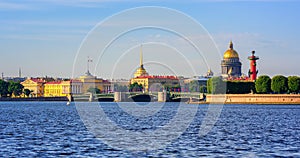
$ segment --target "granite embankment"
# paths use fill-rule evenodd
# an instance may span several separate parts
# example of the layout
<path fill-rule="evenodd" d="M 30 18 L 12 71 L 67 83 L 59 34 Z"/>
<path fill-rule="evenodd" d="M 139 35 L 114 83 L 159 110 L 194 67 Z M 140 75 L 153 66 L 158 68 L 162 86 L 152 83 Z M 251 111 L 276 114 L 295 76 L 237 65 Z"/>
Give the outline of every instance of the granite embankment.
<path fill-rule="evenodd" d="M 225 95 L 207 95 L 206 100 L 207 103 L 214 103 L 223 102 L 226 104 L 300 104 L 300 94 L 227 94 Z"/>
<path fill-rule="evenodd" d="M 36 97 L 20 98 L 14 98 L 4 97 L 0 97 L 0 101 L 69 101 L 67 97 Z"/>

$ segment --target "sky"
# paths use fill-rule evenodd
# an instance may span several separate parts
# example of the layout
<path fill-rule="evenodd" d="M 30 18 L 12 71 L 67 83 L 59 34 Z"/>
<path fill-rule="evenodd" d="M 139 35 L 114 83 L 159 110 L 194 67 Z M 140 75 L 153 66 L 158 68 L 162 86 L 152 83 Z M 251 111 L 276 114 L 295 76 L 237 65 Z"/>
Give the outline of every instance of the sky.
<path fill-rule="evenodd" d="M 300 70 L 298 65 L 300 57 L 300 50 L 299 46 L 300 40 L 300 2 L 296 1 L 248 0 L 214 0 L 168 1 L 151 0 L 145 1 L 129 0 L 0 0 L 0 72 L 6 76 L 18 76 L 19 67 L 22 71 L 22 76 L 27 77 L 49 76 L 54 77 L 77 77 L 84 74 L 87 70 L 87 63 L 88 57 L 93 60 L 89 64 L 89 69 L 92 74 L 105 79 L 118 78 L 130 79 L 139 64 L 139 54 L 142 48 L 144 65 L 150 75 L 175 75 L 188 77 L 192 76 L 203 75 L 210 69 L 216 74 L 220 73 L 220 65 L 223 53 L 228 49 L 229 42 L 233 40 L 234 48 L 239 54 L 242 65 L 242 72 L 247 74 L 249 67 L 248 57 L 253 49 L 260 58 L 257 62 L 259 75 L 265 74 L 270 76 L 279 75 L 300 75 Z"/>

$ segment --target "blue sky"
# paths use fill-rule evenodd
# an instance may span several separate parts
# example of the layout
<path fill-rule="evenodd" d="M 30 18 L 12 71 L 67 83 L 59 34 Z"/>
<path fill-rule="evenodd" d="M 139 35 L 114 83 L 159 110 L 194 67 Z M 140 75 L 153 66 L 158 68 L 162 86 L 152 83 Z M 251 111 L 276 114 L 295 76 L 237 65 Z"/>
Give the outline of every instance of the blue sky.
<path fill-rule="evenodd" d="M 298 65 L 300 57 L 300 50 L 299 46 L 300 40 L 300 2 L 294 1 L 257 1 L 195 0 L 183 2 L 179 1 L 161 1 L 155 0 L 151 1 L 123 0 L 41 0 L 1 0 L 0 5 L 0 71 L 6 76 L 17 76 L 19 67 L 21 67 L 23 76 L 38 76 L 71 77 L 76 56 L 82 42 L 89 32 L 99 23 L 124 10 L 136 7 L 147 6 L 157 6 L 170 8 L 186 14 L 202 25 L 209 33 L 213 39 L 221 56 L 228 47 L 229 40 L 233 41 L 235 50 L 239 52 L 243 72 L 247 74 L 249 67 L 247 56 L 255 49 L 260 59 L 258 63 L 259 74 L 266 74 L 272 76 L 277 74 L 290 75 L 300 75 Z M 143 49 L 145 62 L 150 64 L 144 66 L 151 74 L 173 74 L 157 65 L 167 63 L 171 68 L 176 69 L 176 75 L 192 76 L 205 74 L 209 66 L 216 74 L 220 72 L 220 58 L 215 61 L 208 66 L 202 63 L 201 58 L 195 58 L 187 52 L 183 52 L 183 56 L 195 66 L 195 71 L 189 72 L 184 66 L 180 66 L 180 58 L 174 54 L 170 58 L 163 56 L 172 51 L 170 46 L 154 45 L 155 49 L 146 45 Z M 91 56 L 93 62 L 90 66 L 95 75 L 105 78 L 111 78 L 110 71 L 103 71 L 112 65 L 104 65 L 108 61 L 115 63 L 120 55 L 113 52 L 140 52 L 136 44 L 144 42 L 159 36 L 160 41 L 174 39 L 173 35 L 165 32 L 144 30 L 143 32 L 128 34 L 128 39 L 133 39 L 137 42 L 130 47 L 132 51 L 114 48 L 104 60 L 99 62 L 98 57 L 87 52 L 81 57 L 84 62 L 87 56 Z M 119 66 L 115 66 L 118 71 L 114 72 L 113 78 L 129 78 L 139 63 L 137 56 L 131 53 L 122 59 Z M 78 76 L 86 71 L 86 63 L 75 66 L 80 67 L 73 76 Z M 120 39 L 119 43 L 126 45 L 130 44 L 127 39 Z M 124 24 L 126 20 L 120 19 L 120 25 Z M 147 18 L 139 17 L 146 22 Z M 157 16 L 158 21 L 164 21 Z M 175 43 L 179 47 L 185 47 Z"/>

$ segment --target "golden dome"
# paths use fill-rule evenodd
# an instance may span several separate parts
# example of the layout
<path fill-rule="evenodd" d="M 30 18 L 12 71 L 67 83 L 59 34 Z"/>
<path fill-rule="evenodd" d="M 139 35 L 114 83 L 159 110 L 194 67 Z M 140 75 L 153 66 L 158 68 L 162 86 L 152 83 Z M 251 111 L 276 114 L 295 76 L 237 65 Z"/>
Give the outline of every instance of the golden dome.
<path fill-rule="evenodd" d="M 148 74 L 144 68 L 143 67 L 142 65 L 141 68 L 140 66 L 134 74 L 134 77 L 143 76 L 148 76 Z"/>
<path fill-rule="evenodd" d="M 233 49 L 233 44 L 234 43 L 230 42 L 229 49 L 224 53 L 223 57 L 224 59 L 235 58 L 239 58 L 239 56 L 237 52 Z"/>

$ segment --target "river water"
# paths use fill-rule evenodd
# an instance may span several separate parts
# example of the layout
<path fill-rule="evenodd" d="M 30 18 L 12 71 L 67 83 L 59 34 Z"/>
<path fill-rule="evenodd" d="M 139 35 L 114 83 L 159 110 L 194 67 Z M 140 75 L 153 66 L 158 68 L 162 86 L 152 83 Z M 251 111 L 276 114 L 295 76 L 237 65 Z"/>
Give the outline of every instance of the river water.
<path fill-rule="evenodd" d="M 178 137 L 172 137 L 173 133 L 166 132 L 160 136 L 171 140 L 166 146 L 151 150 L 127 150 L 113 145 L 106 141 L 104 136 L 100 137 L 92 132 L 78 111 L 78 106 L 73 103 L 67 107 L 65 102 L 0 102 L 0 157 L 56 157 L 60 156 L 67 157 L 274 157 L 279 156 L 296 157 L 300 157 L 300 105 L 224 105 L 220 115 L 215 123 L 206 135 L 199 136 L 199 132 L 202 123 L 209 109 L 209 105 L 185 105 L 180 109 L 178 103 L 167 103 L 151 111 L 151 107 L 145 103 L 141 103 L 138 107 L 146 110 L 141 112 L 151 112 L 151 114 L 139 114 L 131 110 L 137 107 L 130 103 L 124 103 L 120 106 L 116 103 L 101 103 L 101 105 L 91 105 L 95 108 L 101 108 L 108 118 L 120 128 L 128 131 L 141 132 L 145 130 L 149 132 L 157 130 L 167 124 L 172 118 L 176 117 L 176 111 L 183 110 L 185 120 L 192 118 L 190 123 L 185 122 L 186 126 L 182 125 L 183 131 Z M 121 137 L 113 139 L 120 144 L 128 141 L 132 143 L 129 136 L 123 134 Z M 99 130 L 104 131 L 108 134 L 118 132 L 118 130 L 106 131 L 109 129 L 100 121 Z M 147 144 L 143 139 L 137 139 L 135 146 L 143 141 Z M 120 107 L 129 106 L 129 111 Z M 188 109 L 196 109 L 195 116 L 193 112 Z M 93 113 L 87 113 L 93 116 Z"/>

